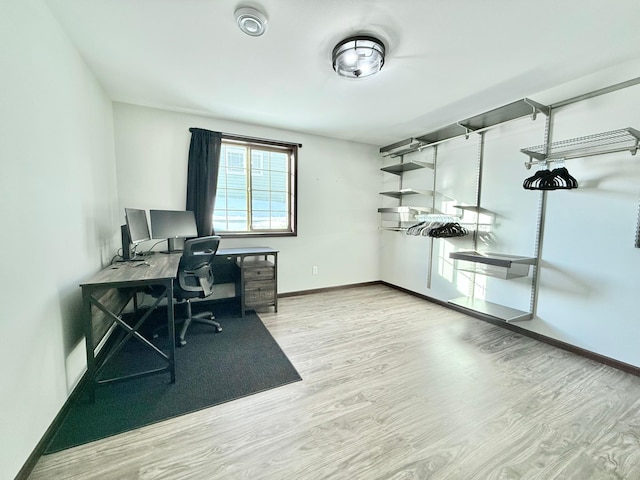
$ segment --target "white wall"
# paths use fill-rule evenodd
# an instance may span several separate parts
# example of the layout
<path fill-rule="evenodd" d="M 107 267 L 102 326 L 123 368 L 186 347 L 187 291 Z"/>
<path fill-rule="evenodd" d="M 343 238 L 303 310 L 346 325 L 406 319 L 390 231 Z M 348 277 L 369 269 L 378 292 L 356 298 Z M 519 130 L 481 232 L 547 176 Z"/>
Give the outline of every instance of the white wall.
<path fill-rule="evenodd" d="M 640 156 L 623 152 L 566 161 L 566 167 L 581 185 L 577 190 L 549 193 L 540 280 L 540 294 L 536 319 L 525 327 L 636 366 L 640 366 L 640 351 L 637 340 L 640 336 L 640 327 L 637 296 L 640 285 L 640 249 L 634 247 L 640 197 Z M 632 87 L 557 109 L 553 117 L 552 140 L 557 141 L 628 127 L 640 128 L 640 114 L 636 107 L 640 101 L 640 84 Z"/>
<path fill-rule="evenodd" d="M 640 154 L 618 153 L 566 161 L 566 166 L 581 186 L 578 190 L 549 192 L 539 272 L 540 284 L 536 315 L 532 321 L 520 322 L 519 326 L 635 366 L 640 366 L 640 350 L 636 347 L 640 334 L 636 296 L 640 282 L 640 249 L 633 248 L 640 196 Z M 523 168 L 527 158 L 519 149 L 544 143 L 544 117 L 540 114 L 535 122 L 527 118 L 507 123 L 485 134 L 481 206 L 495 214 L 487 241 L 478 243 L 478 250 L 528 256 L 535 255 L 536 217 L 541 193 L 522 189 L 522 181 L 536 171 Z M 474 245 L 467 239 L 434 240 L 433 267 L 425 254 L 429 239 L 411 237 L 395 232 L 384 232 L 382 236 L 381 276 L 383 280 L 443 301 L 474 293 L 490 301 L 529 312 L 531 278 L 504 280 L 456 271 L 448 255 L 450 251 L 466 249 Z M 640 114 L 635 106 L 640 100 L 640 86 L 638 85 L 556 109 L 552 117 L 552 142 L 628 127 L 640 128 Z M 477 159 L 479 136 L 473 134 L 468 140 L 456 139 L 438 146 L 436 190 L 461 202 L 473 203 L 475 180 L 474 164 Z M 586 92 L 564 87 L 564 98 L 555 98 L 555 103 Z M 428 173 L 422 173 L 422 188 L 428 187 L 432 181 Z M 430 289 L 425 281 L 430 267 L 433 276 Z"/>
<path fill-rule="evenodd" d="M 374 146 L 204 117 L 124 104 L 114 103 L 114 117 L 120 210 L 129 207 L 147 209 L 185 209 L 187 161 L 191 133 L 188 128 L 196 127 L 236 134 L 302 143 L 298 161 L 298 236 L 292 237 L 245 239 L 222 239 L 221 248 L 250 245 L 265 245 L 279 249 L 279 292 L 283 293 L 379 280 L 378 252 L 379 248 L 378 222 L 376 210 L 381 174 L 378 169 L 381 161 Z M 318 266 L 318 275 L 312 275 L 312 266 Z"/>
<path fill-rule="evenodd" d="M 3 346 L 0 351 L 0 478 L 14 478 L 60 409 L 86 367 L 80 315 L 80 282 L 109 258 L 116 232 L 115 214 L 117 210 L 111 103 L 45 5 L 39 0 L 3 0 L 0 4 L 0 155 L 2 161 L 0 219 L 3 229 L 0 271 L 2 276 L 2 326 Z"/>

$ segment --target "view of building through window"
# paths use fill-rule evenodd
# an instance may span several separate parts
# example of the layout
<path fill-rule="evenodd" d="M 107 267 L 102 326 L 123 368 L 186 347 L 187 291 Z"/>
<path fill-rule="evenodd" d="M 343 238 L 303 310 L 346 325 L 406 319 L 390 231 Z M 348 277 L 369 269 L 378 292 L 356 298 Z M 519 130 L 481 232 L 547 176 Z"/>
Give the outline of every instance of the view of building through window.
<path fill-rule="evenodd" d="M 219 234 L 241 234 L 260 233 L 289 234 L 294 233 L 295 165 L 293 148 L 274 147 L 261 144 L 228 142 L 223 140 L 221 154 L 213 219 L 215 232 Z"/>

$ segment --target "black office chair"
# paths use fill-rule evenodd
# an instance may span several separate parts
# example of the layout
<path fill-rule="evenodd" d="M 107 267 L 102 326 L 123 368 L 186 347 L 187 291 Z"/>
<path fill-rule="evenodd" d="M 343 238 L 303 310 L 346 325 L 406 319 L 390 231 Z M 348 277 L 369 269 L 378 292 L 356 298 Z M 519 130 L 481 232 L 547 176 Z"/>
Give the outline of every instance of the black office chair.
<path fill-rule="evenodd" d="M 203 312 L 192 315 L 191 300 L 195 298 L 206 298 L 213 293 L 214 276 L 212 269 L 212 263 L 220 242 L 220 236 L 208 236 L 185 240 L 184 249 L 179 265 L 177 282 L 174 282 L 174 297 L 177 302 L 186 302 L 187 316 L 180 330 L 179 337 L 179 346 L 186 345 L 185 335 L 191 323 L 196 322 L 213 326 L 216 332 L 222 332 L 222 326 L 214 320 L 212 312 Z"/>

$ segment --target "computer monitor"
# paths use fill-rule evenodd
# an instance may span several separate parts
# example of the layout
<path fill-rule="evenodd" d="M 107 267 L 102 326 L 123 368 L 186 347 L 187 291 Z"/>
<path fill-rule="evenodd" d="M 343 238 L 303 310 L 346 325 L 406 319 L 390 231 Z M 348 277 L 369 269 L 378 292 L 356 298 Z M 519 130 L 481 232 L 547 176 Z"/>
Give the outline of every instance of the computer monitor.
<path fill-rule="evenodd" d="M 198 236 L 194 213 L 190 211 L 158 210 L 150 210 L 150 214 L 152 237 L 155 239 L 168 239 L 168 252 L 170 253 L 178 250 L 175 245 L 175 239 L 180 238 L 193 238 Z"/>
<path fill-rule="evenodd" d="M 130 208 L 125 208 L 125 216 L 126 224 L 121 227 L 122 243 L 122 255 L 123 259 L 128 260 L 132 259 L 131 246 L 151 239 L 149 227 L 145 210 Z"/>

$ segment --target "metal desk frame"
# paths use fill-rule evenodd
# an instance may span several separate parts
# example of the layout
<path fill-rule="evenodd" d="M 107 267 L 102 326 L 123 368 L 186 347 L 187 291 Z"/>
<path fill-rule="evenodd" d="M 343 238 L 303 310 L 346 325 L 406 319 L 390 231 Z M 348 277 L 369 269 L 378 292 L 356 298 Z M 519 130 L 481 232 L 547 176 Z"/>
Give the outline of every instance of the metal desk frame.
<path fill-rule="evenodd" d="M 89 382 L 89 394 L 92 401 L 95 397 L 95 386 L 166 372 L 170 373 L 170 382 L 175 384 L 175 336 L 173 282 L 176 277 L 181 254 L 157 255 L 147 261 L 148 265 L 125 262 L 107 267 L 82 284 L 83 312 L 86 340 L 87 370 Z M 99 378 L 105 366 L 122 348 L 131 338 L 135 338 L 164 360 L 168 364 L 164 367 L 111 378 Z M 127 333 L 109 350 L 99 366 L 96 360 L 93 330 L 92 307 L 98 308 L 113 322 L 112 327 L 119 327 Z M 163 352 L 141 335 L 138 331 L 163 298 L 167 300 L 167 309 L 169 348 L 167 353 Z M 122 319 L 122 311 L 134 299 L 134 309 L 137 314 L 136 294 L 142 287 L 159 286 L 164 288 L 163 292 L 151 307 L 131 326 Z M 102 303 L 96 294 L 112 288 L 129 290 L 128 297 L 123 306 L 116 311 L 112 311 L 109 306 Z"/>

